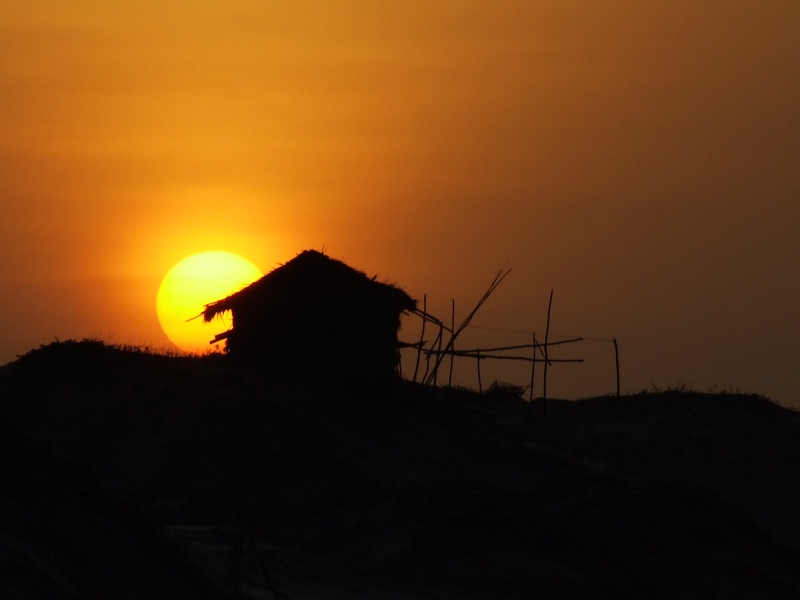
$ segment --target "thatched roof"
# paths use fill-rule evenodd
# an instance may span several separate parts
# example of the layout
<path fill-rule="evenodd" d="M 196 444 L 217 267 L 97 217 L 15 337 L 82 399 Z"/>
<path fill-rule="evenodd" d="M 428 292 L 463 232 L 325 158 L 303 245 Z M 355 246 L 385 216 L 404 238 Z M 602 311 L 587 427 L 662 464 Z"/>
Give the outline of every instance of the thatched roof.
<path fill-rule="evenodd" d="M 225 298 L 207 305 L 202 313 L 204 322 L 211 322 L 217 315 L 245 306 L 257 305 L 280 296 L 296 297 L 311 295 L 328 295 L 345 296 L 371 302 L 397 313 L 414 310 L 417 303 L 401 289 L 393 285 L 376 281 L 375 277 L 370 278 L 366 274 L 351 267 L 340 261 L 313 250 L 306 250 L 252 284 Z"/>

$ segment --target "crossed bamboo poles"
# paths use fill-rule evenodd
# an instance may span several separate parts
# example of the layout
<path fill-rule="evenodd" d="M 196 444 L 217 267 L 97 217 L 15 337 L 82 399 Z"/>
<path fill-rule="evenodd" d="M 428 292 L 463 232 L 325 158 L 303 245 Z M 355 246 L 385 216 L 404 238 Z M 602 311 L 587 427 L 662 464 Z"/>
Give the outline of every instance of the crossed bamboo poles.
<path fill-rule="evenodd" d="M 533 387 L 536 362 L 544 363 L 543 388 L 543 397 L 547 398 L 547 376 L 548 366 L 554 363 L 580 363 L 585 359 L 555 359 L 549 357 L 549 347 L 582 341 L 583 337 L 578 337 L 549 343 L 550 322 L 553 294 L 552 289 L 549 298 L 545 339 L 543 343 L 538 342 L 533 332 L 531 343 L 497 347 L 455 350 L 455 341 L 468 326 L 477 312 L 511 271 L 511 268 L 498 271 L 488 288 L 472 310 L 456 329 L 455 324 L 455 303 L 452 301 L 451 323 L 450 328 L 442 321 L 427 312 L 427 296 L 423 296 L 423 310 L 415 309 L 412 313 L 422 318 L 422 327 L 419 341 L 415 343 L 402 343 L 402 347 L 417 348 L 417 353 L 412 381 L 416 382 L 419 374 L 422 355 L 425 354 L 425 370 L 420 380 L 425 385 L 437 385 L 439 370 L 446 356 L 450 358 L 448 386 L 452 386 L 453 361 L 456 356 L 474 358 L 477 364 L 479 387 L 482 393 L 480 361 L 485 359 L 500 360 L 526 361 L 531 363 L 530 401 L 533 399 Z M 428 321 L 438 328 L 438 332 L 429 348 L 426 349 L 425 332 Z M 532 354 L 528 356 L 500 354 L 496 353 L 530 348 Z M 449 341 L 443 346 L 445 333 L 450 333 Z M 430 364 L 433 357 L 434 363 Z"/>

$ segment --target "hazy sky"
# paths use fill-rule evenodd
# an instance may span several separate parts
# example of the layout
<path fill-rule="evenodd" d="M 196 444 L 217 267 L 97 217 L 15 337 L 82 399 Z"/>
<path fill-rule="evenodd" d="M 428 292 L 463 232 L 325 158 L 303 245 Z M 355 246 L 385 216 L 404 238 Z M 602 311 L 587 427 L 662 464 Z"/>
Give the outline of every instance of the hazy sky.
<path fill-rule="evenodd" d="M 161 277 L 182 257 L 208 249 L 240 253 L 266 271 L 306 248 L 315 248 L 402 286 L 417 299 L 427 292 L 434 312 L 448 316 L 452 296 L 462 317 L 501 266 L 515 269 L 475 322 L 506 329 L 543 331 L 549 289 L 555 289 L 553 332 L 620 340 L 623 391 L 685 383 L 701 389 L 740 387 L 800 407 L 800 4 L 795 0 L 702 0 L 325 2 L 7 0 L 0 19 L 0 364 L 55 338 L 99 336 L 114 342 L 169 346 L 156 320 L 155 297 Z M 606 393 L 614 389 L 608 342 L 588 342 L 570 353 L 588 357 L 586 365 L 554 368 L 552 393 L 568 396 Z M 489 343 L 476 329 L 474 343 Z"/>

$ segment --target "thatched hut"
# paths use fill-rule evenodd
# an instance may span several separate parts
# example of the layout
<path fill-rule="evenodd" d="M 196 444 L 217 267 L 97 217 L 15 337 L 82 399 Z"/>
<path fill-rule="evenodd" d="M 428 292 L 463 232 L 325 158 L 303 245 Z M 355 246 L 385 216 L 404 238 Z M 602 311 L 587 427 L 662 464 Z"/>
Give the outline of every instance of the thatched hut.
<path fill-rule="evenodd" d="M 206 323 L 228 310 L 232 316 L 232 328 L 214 337 L 213 343 L 226 339 L 226 350 L 233 358 L 258 365 L 277 379 L 372 385 L 388 382 L 394 375 L 399 359 L 397 334 L 402 312 L 415 310 L 416 302 L 401 289 L 375 280 L 339 261 L 313 250 L 307 250 L 240 291 L 206 306 L 202 316 Z"/>

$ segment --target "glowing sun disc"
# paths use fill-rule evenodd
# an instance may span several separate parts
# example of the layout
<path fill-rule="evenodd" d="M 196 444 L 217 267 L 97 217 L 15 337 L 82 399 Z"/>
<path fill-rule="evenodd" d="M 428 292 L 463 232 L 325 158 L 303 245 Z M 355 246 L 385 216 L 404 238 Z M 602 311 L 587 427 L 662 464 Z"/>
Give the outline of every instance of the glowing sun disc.
<path fill-rule="evenodd" d="M 157 316 L 163 330 L 172 343 L 184 351 L 205 353 L 211 349 L 209 342 L 215 335 L 228 329 L 231 323 L 225 317 L 222 323 L 206 324 L 202 322 L 202 317 L 189 321 L 203 310 L 204 306 L 238 291 L 261 277 L 262 273 L 256 266 L 241 256 L 228 252 L 210 251 L 192 255 L 178 262 L 163 278 L 158 291 L 156 303 Z"/>

